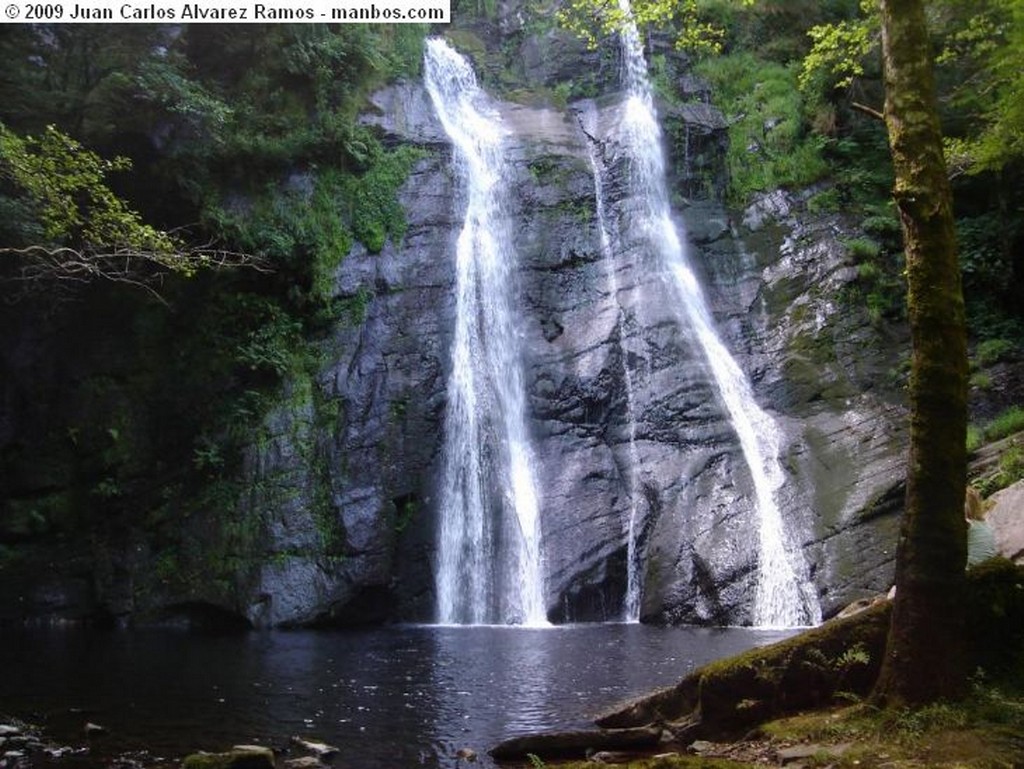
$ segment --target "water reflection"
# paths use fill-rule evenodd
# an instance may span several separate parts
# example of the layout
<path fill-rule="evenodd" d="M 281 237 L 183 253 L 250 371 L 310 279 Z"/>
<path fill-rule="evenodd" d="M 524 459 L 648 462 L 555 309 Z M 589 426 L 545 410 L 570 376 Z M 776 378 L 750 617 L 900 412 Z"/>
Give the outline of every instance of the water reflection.
<path fill-rule="evenodd" d="M 65 742 L 81 741 L 81 725 L 88 719 L 110 728 L 110 737 L 100 744 L 96 765 L 107 755 L 146 748 L 158 755 L 173 757 L 198 749 L 221 750 L 233 744 L 258 742 L 285 748 L 291 735 L 330 742 L 342 750 L 336 764 L 366 767 L 452 767 L 456 750 L 468 746 L 482 755 L 498 741 L 527 731 L 583 726 L 609 706 L 647 690 L 673 683 L 701 663 L 785 636 L 784 632 L 744 629 L 655 628 L 624 624 L 575 626 L 546 629 L 495 627 L 409 627 L 340 632 L 266 632 L 212 637 L 175 631 L 97 633 L 78 630 L 7 630 L 0 632 L 0 670 L 5 671 L 0 710 L 32 720 L 45 720 L 52 734 Z"/>

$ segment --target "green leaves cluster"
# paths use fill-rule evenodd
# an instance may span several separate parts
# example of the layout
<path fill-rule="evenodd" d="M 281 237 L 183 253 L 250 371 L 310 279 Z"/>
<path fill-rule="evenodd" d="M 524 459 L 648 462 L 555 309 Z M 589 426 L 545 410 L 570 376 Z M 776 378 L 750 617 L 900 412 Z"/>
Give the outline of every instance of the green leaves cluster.
<path fill-rule="evenodd" d="M 961 135 L 953 135 L 947 141 L 947 162 L 955 172 L 979 173 L 998 170 L 1024 159 L 1024 3 L 1019 0 L 992 0 L 968 4 L 951 0 L 944 20 L 952 26 L 943 41 L 944 45 L 938 61 L 943 68 L 955 72 L 958 81 L 952 91 L 950 103 L 958 109 L 980 117 L 980 123 L 971 126 Z"/>
<path fill-rule="evenodd" d="M 837 88 L 848 88 L 855 78 L 865 75 L 864 60 L 878 46 L 878 10 L 876 0 L 860 0 L 860 16 L 828 24 L 821 24 L 811 27 L 807 33 L 813 45 L 802 62 L 798 83 L 803 91 L 808 92 L 821 89 L 826 79 L 829 86 Z"/>
<path fill-rule="evenodd" d="M 21 137 L 0 123 L 0 176 L 9 186 L 13 194 L 23 195 L 39 226 L 30 221 L 20 223 L 26 234 L 40 230 L 46 245 L 93 250 L 113 247 L 148 252 L 161 258 L 168 267 L 174 268 L 179 265 L 172 257 L 179 249 L 179 244 L 169 235 L 143 222 L 142 218 L 111 190 L 107 180 L 110 174 L 129 170 L 132 164 L 126 157 L 104 159 L 52 125 L 47 126 L 40 137 Z"/>
<path fill-rule="evenodd" d="M 640 28 L 651 27 L 673 30 L 676 48 L 698 54 L 715 54 L 721 51 L 726 32 L 724 28 L 711 20 L 706 13 L 705 3 L 694 0 L 635 0 L 627 10 L 618 0 L 571 0 L 556 13 L 560 25 L 576 34 L 592 48 L 596 47 L 600 37 L 618 33 L 631 21 Z M 752 5 L 755 0 L 737 0 L 743 5 Z"/>

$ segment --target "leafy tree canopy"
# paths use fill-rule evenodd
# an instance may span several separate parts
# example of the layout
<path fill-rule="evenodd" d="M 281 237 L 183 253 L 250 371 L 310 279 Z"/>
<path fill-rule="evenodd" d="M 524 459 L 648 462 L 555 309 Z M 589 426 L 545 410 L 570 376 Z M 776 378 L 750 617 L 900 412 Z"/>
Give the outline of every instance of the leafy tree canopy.
<path fill-rule="evenodd" d="M 993 171 L 1024 159 L 1024 3 L 1019 0 L 933 0 L 927 4 L 927 19 L 937 57 L 938 73 L 943 91 L 947 162 L 953 174 Z M 804 61 L 800 79 L 801 87 L 808 91 L 850 87 L 865 71 L 865 60 L 877 56 L 880 42 L 877 2 L 862 0 L 859 15 L 839 22 L 815 26 L 808 31 L 814 45 Z"/>

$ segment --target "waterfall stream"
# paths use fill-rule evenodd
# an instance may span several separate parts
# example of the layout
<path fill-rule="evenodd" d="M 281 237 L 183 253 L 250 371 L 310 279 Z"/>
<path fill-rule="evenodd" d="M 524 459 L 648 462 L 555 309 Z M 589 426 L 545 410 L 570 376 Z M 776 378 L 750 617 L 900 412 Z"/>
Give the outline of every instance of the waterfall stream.
<path fill-rule="evenodd" d="M 596 111 L 592 105 L 581 117 L 580 125 L 587 138 L 588 160 L 593 174 L 596 215 L 602 261 L 606 272 L 607 290 L 611 301 L 617 309 L 617 323 L 620 342 L 621 372 L 626 401 L 626 417 L 628 432 L 628 467 L 625 475 L 628 486 L 629 502 L 629 514 L 626 533 L 627 549 L 627 581 L 622 620 L 628 622 L 638 622 L 640 617 L 643 585 L 642 580 L 644 555 L 640 540 L 643 520 L 640 504 L 640 474 L 641 464 L 637 447 L 636 403 L 633 376 L 624 342 L 625 328 L 627 320 L 625 310 L 618 301 L 619 282 L 616 276 L 615 253 L 606 215 L 604 187 L 602 173 L 593 139 L 595 133 Z"/>
<path fill-rule="evenodd" d="M 479 87 L 470 64 L 441 39 L 428 39 L 425 51 L 425 81 L 434 109 L 454 147 L 454 164 L 463 192 L 464 222 L 456 244 L 456 315 L 445 421 L 436 576 L 438 622 L 444 624 L 546 624 L 541 556 L 539 503 L 526 424 L 525 390 L 518 333 L 511 295 L 517 261 L 505 195 L 511 175 L 504 156 L 505 127 Z"/>
<path fill-rule="evenodd" d="M 655 261 L 654 268 L 668 281 L 679 303 L 677 313 L 680 324 L 692 330 L 704 354 L 715 386 L 738 438 L 753 483 L 758 523 L 758 569 L 752 621 L 755 625 L 780 627 L 820 623 L 821 611 L 799 550 L 787 544 L 783 520 L 775 495 L 785 478 L 779 462 L 780 434 L 774 420 L 757 405 L 749 381 L 718 336 L 699 283 L 688 261 L 684 242 L 675 225 L 670 208 L 661 135 L 639 34 L 635 26 L 629 22 L 621 35 L 626 102 L 623 109 L 620 140 L 630 161 L 630 191 L 641 206 L 636 219 Z M 627 0 L 620 0 L 620 8 L 629 19 L 631 11 Z"/>

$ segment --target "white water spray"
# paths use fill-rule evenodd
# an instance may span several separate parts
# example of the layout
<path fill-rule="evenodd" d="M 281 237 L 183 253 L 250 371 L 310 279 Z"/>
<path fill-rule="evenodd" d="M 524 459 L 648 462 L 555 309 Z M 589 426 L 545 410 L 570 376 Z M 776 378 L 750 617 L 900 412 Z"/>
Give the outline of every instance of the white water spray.
<path fill-rule="evenodd" d="M 504 126 L 481 89 L 468 62 L 440 39 L 428 39 L 425 50 L 425 82 L 436 113 L 453 144 L 455 166 L 465 194 L 464 223 L 456 245 L 456 315 L 446 413 L 438 559 L 436 569 L 437 621 L 443 624 L 546 624 L 540 541 L 539 503 L 526 424 L 525 391 L 517 329 L 510 296 L 517 259 L 504 194 L 511 176 L 504 158 Z"/>
<path fill-rule="evenodd" d="M 670 284 L 679 300 L 679 322 L 692 329 L 707 360 L 712 378 L 739 440 L 753 482 L 758 520 L 758 572 L 752 621 L 757 626 L 791 626 L 821 623 L 821 612 L 799 550 L 787 547 L 783 519 L 774 495 L 785 478 L 779 463 L 780 435 L 774 420 L 757 405 L 750 385 L 740 367 L 718 337 L 698 280 L 690 266 L 683 242 L 671 217 L 661 136 L 643 52 L 636 27 L 630 22 L 621 33 L 626 94 L 622 124 L 622 139 L 631 163 L 631 191 L 639 200 L 638 223 L 657 260 L 656 268 Z M 621 10 L 630 18 L 631 12 L 628 0 L 619 0 Z"/>

